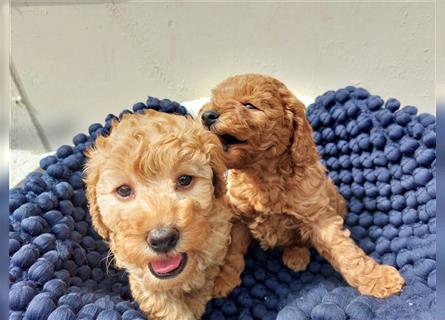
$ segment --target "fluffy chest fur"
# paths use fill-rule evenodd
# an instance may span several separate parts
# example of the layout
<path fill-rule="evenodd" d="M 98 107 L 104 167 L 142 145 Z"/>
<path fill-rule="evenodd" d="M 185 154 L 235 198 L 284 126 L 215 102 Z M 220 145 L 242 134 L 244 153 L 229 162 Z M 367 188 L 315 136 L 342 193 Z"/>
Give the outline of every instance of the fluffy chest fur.
<path fill-rule="evenodd" d="M 258 170 L 254 175 L 250 172 L 232 170 L 229 175 L 229 195 L 230 201 L 235 207 L 238 215 L 249 227 L 253 235 L 265 249 L 278 246 L 287 246 L 292 244 L 308 242 L 309 224 L 319 218 L 320 208 L 335 200 L 338 196 L 330 180 L 326 178 L 322 164 L 286 174 L 269 174 L 263 175 Z"/>

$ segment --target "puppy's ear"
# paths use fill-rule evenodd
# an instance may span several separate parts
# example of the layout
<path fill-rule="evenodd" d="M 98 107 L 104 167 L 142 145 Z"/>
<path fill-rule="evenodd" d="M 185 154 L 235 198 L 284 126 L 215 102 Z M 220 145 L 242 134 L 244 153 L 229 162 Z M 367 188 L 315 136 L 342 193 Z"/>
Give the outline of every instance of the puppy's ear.
<path fill-rule="evenodd" d="M 226 187 L 225 183 L 224 172 L 222 175 L 217 173 L 217 171 L 213 170 L 213 180 L 214 192 L 215 198 L 219 198 L 225 195 L 226 191 Z"/>
<path fill-rule="evenodd" d="M 104 239 L 108 240 L 109 236 L 109 229 L 105 225 L 102 220 L 100 210 L 98 206 L 97 201 L 96 187 L 99 179 L 100 173 L 99 167 L 101 166 L 102 160 L 98 150 L 94 148 L 86 150 L 86 155 L 88 159 L 84 171 L 84 179 L 86 186 L 86 194 L 88 201 L 90 214 L 92 218 L 92 222 L 95 229 L 99 234 Z M 96 143 L 96 148 L 104 144 L 105 142 L 103 137 L 98 137 Z"/>
<path fill-rule="evenodd" d="M 316 146 L 313 139 L 313 131 L 311 126 L 305 115 L 305 105 L 297 99 L 287 88 L 284 84 L 280 84 L 279 90 L 281 98 L 285 111 L 291 114 L 293 121 L 293 132 L 291 138 L 291 155 L 296 166 L 302 167 L 313 164 L 319 160 L 319 157 Z"/>
<path fill-rule="evenodd" d="M 213 133 L 205 132 L 208 137 L 206 145 L 206 152 L 210 157 L 210 164 L 212 168 L 213 176 L 213 180 L 214 192 L 215 198 L 219 198 L 225 195 L 226 191 L 225 174 L 227 169 L 224 162 L 224 155 L 222 146 L 218 138 Z"/>

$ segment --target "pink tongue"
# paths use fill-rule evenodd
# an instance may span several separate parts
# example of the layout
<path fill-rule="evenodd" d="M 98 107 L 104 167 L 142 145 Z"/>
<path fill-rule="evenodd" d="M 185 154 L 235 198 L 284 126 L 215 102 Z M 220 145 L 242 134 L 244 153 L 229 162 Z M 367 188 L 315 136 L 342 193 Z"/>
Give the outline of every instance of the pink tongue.
<path fill-rule="evenodd" d="M 181 262 L 182 258 L 180 254 L 177 255 L 172 257 L 168 257 L 161 259 L 152 261 L 151 264 L 153 270 L 157 273 L 161 274 L 170 272 L 178 268 Z"/>

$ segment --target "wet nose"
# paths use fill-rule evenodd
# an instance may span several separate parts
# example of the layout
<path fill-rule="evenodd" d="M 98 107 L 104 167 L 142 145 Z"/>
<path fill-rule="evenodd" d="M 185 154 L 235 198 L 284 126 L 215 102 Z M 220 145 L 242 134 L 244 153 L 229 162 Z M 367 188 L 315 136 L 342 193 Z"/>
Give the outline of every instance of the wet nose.
<path fill-rule="evenodd" d="M 208 127 L 215 123 L 219 116 L 219 114 L 217 111 L 213 110 L 208 110 L 203 113 L 201 117 L 202 119 L 202 123 L 206 126 Z"/>
<path fill-rule="evenodd" d="M 164 228 L 155 229 L 149 232 L 147 239 L 148 245 L 149 243 L 150 248 L 159 253 L 166 253 L 171 250 L 174 249 L 179 239 L 179 232 L 176 228 L 170 227 L 162 227 Z"/>

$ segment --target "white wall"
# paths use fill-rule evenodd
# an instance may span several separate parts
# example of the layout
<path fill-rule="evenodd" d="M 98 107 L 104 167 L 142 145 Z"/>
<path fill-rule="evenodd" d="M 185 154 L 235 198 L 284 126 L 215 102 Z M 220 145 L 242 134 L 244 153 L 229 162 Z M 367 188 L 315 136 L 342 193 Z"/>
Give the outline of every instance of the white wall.
<path fill-rule="evenodd" d="M 352 85 L 362 86 L 384 98 L 396 97 L 404 104 L 417 105 L 421 111 L 435 113 L 434 83 L 434 54 L 435 50 L 434 3 L 362 3 L 358 2 L 332 3 L 171 3 L 63 4 L 16 2 L 12 9 L 12 57 L 29 99 L 38 112 L 38 118 L 50 139 L 52 147 L 71 142 L 71 138 L 75 133 L 86 130 L 91 122 L 101 122 L 107 113 L 116 113 L 138 101 L 144 101 L 147 95 L 170 98 L 179 101 L 190 100 L 209 95 L 209 90 L 227 76 L 239 73 L 252 72 L 271 74 L 284 82 L 298 95 L 315 97 L 327 90 Z M 31 131 L 22 106 L 13 104 L 13 117 L 12 148 L 41 149 L 35 133 Z"/>

